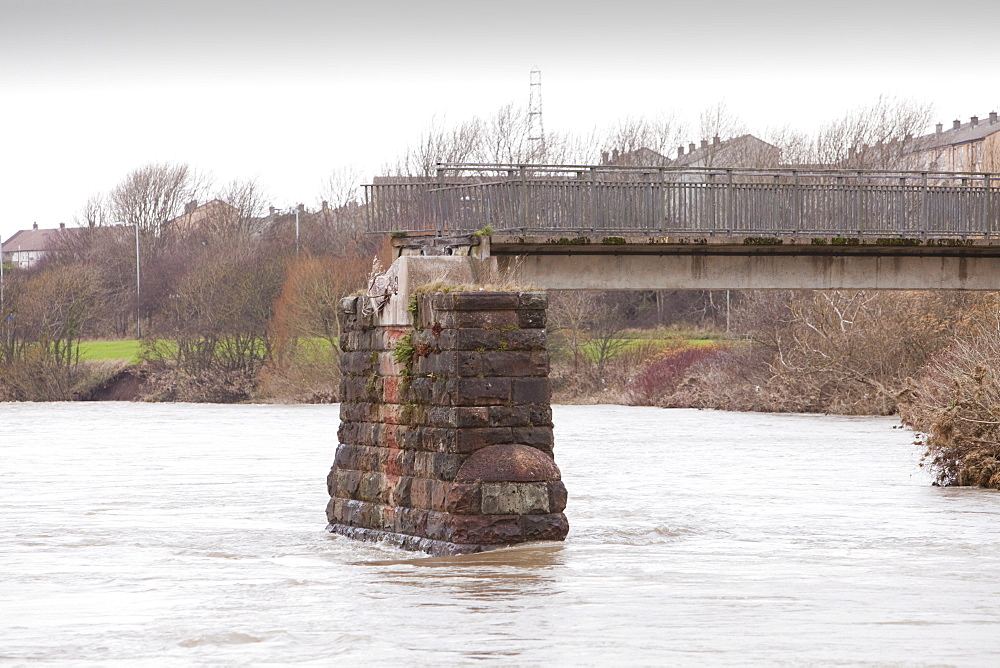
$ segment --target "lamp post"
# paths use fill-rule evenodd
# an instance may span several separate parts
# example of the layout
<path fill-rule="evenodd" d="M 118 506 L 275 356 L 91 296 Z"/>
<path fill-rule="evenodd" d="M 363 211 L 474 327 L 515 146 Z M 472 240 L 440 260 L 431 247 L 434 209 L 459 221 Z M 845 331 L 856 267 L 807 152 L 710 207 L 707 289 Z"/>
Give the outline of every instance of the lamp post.
<path fill-rule="evenodd" d="M 137 338 L 141 339 L 141 280 L 140 265 L 139 242 L 139 228 L 138 224 L 130 224 L 123 222 L 116 222 L 112 226 L 125 227 L 133 227 L 135 231 L 135 247 L 136 269 L 136 324 Z"/>
<path fill-rule="evenodd" d="M 301 204 L 294 208 L 295 215 L 295 252 L 298 256 L 300 249 L 300 236 L 299 231 L 300 219 L 299 217 Z M 290 212 L 291 208 L 272 208 L 272 214 L 284 214 Z"/>
<path fill-rule="evenodd" d="M 6 322 L 5 317 L 4 283 L 3 249 L 2 236 L 0 236 L 0 322 Z"/>

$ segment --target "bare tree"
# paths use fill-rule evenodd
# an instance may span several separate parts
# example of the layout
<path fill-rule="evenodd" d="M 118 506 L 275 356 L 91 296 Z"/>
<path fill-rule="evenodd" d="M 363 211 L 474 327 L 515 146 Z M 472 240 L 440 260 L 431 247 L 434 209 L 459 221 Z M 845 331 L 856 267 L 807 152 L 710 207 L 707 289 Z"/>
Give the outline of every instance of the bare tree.
<path fill-rule="evenodd" d="M 247 238 L 259 234 L 264 230 L 262 221 L 267 198 L 255 180 L 241 181 L 234 180 L 217 193 L 215 199 L 207 204 L 211 209 L 206 211 L 204 216 L 195 219 L 192 211 L 189 232 L 206 240 L 215 241 L 234 238 Z"/>
<path fill-rule="evenodd" d="M 728 106 L 724 101 L 720 101 L 715 104 L 703 109 L 699 116 L 699 129 L 701 138 L 709 139 L 717 136 L 724 139 L 735 137 L 748 133 L 748 129 L 745 123 Z"/>
<path fill-rule="evenodd" d="M 653 117 L 625 117 L 615 123 L 597 140 L 602 147 L 602 160 L 608 153 L 612 162 L 617 162 L 647 166 L 655 166 L 648 155 L 639 153 L 641 149 L 647 149 L 661 155 L 665 160 L 669 160 L 669 154 L 683 137 L 684 127 L 673 114 L 661 114 Z"/>
<path fill-rule="evenodd" d="M 849 111 L 840 119 L 824 125 L 818 133 L 814 147 L 814 161 L 820 164 L 840 166 L 853 169 L 898 169 L 905 166 L 904 153 L 912 137 L 921 133 L 932 121 L 932 105 L 880 95 L 872 104 Z"/>
<path fill-rule="evenodd" d="M 185 204 L 200 197 L 207 189 L 207 180 L 185 164 L 151 163 L 130 172 L 109 194 L 107 199 L 108 211 L 112 220 L 137 225 L 142 233 L 157 236 L 161 235 L 163 223 L 183 214 Z"/>

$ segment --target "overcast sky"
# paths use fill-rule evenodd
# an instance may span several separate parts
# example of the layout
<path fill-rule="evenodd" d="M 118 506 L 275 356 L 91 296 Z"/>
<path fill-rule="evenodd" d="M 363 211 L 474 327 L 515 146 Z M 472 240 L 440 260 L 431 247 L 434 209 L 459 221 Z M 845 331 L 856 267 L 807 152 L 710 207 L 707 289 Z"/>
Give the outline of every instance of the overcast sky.
<path fill-rule="evenodd" d="M 0 0 L 0 186 L 3 190 L 2 239 L 37 221 L 41 228 L 70 223 L 91 195 L 109 190 L 132 169 L 150 162 L 185 162 L 223 181 L 257 179 L 276 206 L 318 202 L 322 183 L 335 168 L 354 164 L 368 177 L 414 142 L 434 117 L 456 122 L 475 114 L 488 115 L 505 103 L 527 104 L 530 70 L 537 65 L 542 73 L 545 130 L 585 132 L 623 117 L 673 112 L 696 127 L 698 112 L 723 100 L 754 132 L 785 125 L 808 131 L 884 94 L 933 103 L 938 122 L 986 115 L 1000 107 L 1000 74 L 995 64 L 1000 3 L 935 3 L 887 0 L 789 1 L 717 0 L 711 3 L 628 0 L 613 2 L 433 1 L 397 3 L 241 0 Z"/>

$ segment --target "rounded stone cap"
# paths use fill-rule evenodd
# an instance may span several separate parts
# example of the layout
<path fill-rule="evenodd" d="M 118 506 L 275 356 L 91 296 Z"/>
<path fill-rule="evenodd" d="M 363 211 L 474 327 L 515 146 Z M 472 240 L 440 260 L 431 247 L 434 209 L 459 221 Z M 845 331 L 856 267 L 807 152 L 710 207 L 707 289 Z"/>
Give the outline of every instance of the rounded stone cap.
<path fill-rule="evenodd" d="M 474 452 L 462 465 L 455 478 L 455 482 L 544 482 L 561 480 L 561 474 L 553 459 L 536 448 L 518 444 L 499 444 L 489 446 Z"/>

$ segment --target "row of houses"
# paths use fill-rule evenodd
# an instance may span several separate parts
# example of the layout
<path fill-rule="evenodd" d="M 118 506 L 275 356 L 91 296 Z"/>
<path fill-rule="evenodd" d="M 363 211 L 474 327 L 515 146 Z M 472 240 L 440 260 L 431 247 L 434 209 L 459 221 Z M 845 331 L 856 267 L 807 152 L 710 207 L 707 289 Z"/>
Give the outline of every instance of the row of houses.
<path fill-rule="evenodd" d="M 1000 120 L 996 111 L 983 118 L 973 116 L 966 124 L 956 119 L 947 130 L 940 122 L 933 133 L 918 137 L 907 137 L 900 142 L 863 148 L 857 152 L 852 151 L 845 162 L 831 167 L 853 167 L 852 162 L 863 162 L 866 154 L 876 157 L 891 154 L 902 169 L 953 172 L 1000 172 Z M 668 157 L 646 147 L 626 152 L 615 150 L 602 153 L 602 165 L 682 168 L 721 167 L 782 167 L 780 148 L 749 134 L 723 140 L 719 136 L 678 147 L 675 157 Z M 30 267 L 58 244 L 60 234 L 73 233 L 62 224 L 56 229 L 39 229 L 36 222 L 31 229 L 19 231 L 2 243 L 2 260 L 18 267 Z M 196 202 L 188 203 L 183 214 L 164 224 L 183 231 L 191 231 L 208 222 L 232 215 L 235 209 L 228 204 L 217 199 L 200 205 Z M 255 224 L 263 231 L 277 214 L 273 206 L 266 218 L 255 219 Z"/>
<path fill-rule="evenodd" d="M 963 172 L 1000 172 L 1000 120 L 996 111 L 983 118 L 974 116 L 966 123 L 956 119 L 947 130 L 940 122 L 933 133 L 850 150 L 848 156 L 838 164 L 822 165 L 831 168 L 850 168 L 891 164 L 898 169 L 917 171 Z M 797 166 L 782 163 L 780 148 L 751 135 L 746 134 L 723 141 L 719 136 L 678 147 L 676 157 L 668 157 L 646 147 L 627 152 L 615 150 L 602 153 L 602 164 L 616 166 L 682 168 L 720 167 L 725 168 L 772 168 Z"/>
<path fill-rule="evenodd" d="M 29 268 L 38 263 L 46 253 L 67 245 L 68 236 L 89 228 L 68 228 L 61 222 L 58 228 L 42 229 L 35 222 L 30 229 L 20 230 L 1 243 L 3 262 L 15 268 Z M 162 224 L 161 231 L 169 230 L 175 234 L 190 234 L 202 230 L 211 231 L 233 223 L 239 216 L 238 209 L 218 198 L 202 204 L 194 200 L 187 203 L 182 214 Z M 244 233 L 256 235 L 264 234 L 282 219 L 294 215 L 294 211 L 281 210 L 270 207 L 268 215 L 241 220 Z M 299 205 L 299 212 L 305 212 L 304 205 Z M 322 211 L 328 210 L 328 205 L 324 202 Z"/>

